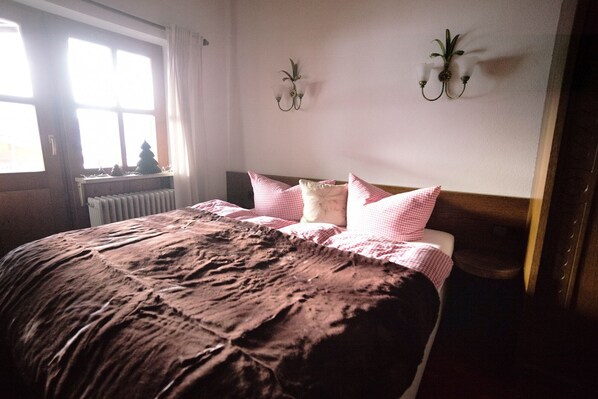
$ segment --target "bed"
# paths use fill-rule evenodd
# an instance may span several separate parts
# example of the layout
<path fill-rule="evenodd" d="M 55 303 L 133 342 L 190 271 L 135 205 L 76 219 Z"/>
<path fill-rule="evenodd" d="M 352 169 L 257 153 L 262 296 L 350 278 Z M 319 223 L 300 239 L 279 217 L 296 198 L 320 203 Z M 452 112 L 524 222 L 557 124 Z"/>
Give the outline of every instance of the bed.
<path fill-rule="evenodd" d="M 414 397 L 437 326 L 443 284 L 451 269 L 452 235 L 427 228 L 419 240 L 390 244 L 381 240 L 366 245 L 368 252 L 377 247 L 378 255 L 371 257 L 347 250 L 356 246 L 352 230 L 327 223 L 313 222 L 306 231 L 306 224 L 266 215 L 218 199 L 180 210 L 88 229 L 59 234 L 18 247 L 0 260 L 0 343 L 33 394 L 41 397 L 238 398 L 381 398 Z"/>

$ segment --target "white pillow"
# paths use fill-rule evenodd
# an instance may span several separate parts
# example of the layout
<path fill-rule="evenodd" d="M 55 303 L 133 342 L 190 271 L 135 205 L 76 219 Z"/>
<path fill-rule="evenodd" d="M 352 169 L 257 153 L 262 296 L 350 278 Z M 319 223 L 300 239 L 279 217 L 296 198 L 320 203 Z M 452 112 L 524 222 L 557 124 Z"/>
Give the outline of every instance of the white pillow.
<path fill-rule="evenodd" d="M 347 184 L 337 185 L 311 181 L 303 179 L 299 181 L 300 185 L 303 202 L 303 215 L 301 219 L 301 223 L 330 223 L 339 226 L 346 226 L 347 188 Z"/>

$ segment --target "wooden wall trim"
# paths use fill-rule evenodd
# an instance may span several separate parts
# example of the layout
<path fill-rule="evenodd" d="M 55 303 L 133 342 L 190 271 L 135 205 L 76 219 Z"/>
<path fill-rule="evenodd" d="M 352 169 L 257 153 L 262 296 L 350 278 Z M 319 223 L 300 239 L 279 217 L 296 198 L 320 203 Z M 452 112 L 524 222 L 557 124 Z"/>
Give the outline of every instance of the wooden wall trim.
<path fill-rule="evenodd" d="M 441 191 L 434 210 L 428 224 L 429 228 L 445 231 L 455 235 L 455 250 L 464 249 L 479 249 L 505 253 L 517 257 L 523 264 L 523 256 L 527 238 L 527 213 L 530 199 L 446 191 Z M 228 171 L 227 176 L 227 195 L 228 201 L 247 208 L 253 208 L 253 194 L 250 180 L 247 173 Z M 395 194 L 413 190 L 413 188 L 398 186 L 376 185 L 390 193 Z M 271 175 L 265 175 L 271 178 L 293 185 L 298 183 L 299 177 Z"/>

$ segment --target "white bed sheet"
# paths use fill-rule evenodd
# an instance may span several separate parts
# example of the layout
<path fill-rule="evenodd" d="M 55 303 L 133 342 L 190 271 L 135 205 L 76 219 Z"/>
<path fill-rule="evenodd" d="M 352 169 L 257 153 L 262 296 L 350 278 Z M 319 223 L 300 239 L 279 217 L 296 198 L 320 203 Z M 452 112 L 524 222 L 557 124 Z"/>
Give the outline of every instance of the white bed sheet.
<path fill-rule="evenodd" d="M 444 309 L 446 293 L 446 288 L 444 284 L 439 290 L 440 306 L 437 321 L 428 339 L 422 361 L 418 367 L 415 377 L 410 386 L 399 399 L 415 399 L 420 385 L 430 352 L 434 342 L 438 329 L 440 320 Z M 425 229 L 423 238 L 417 242 L 419 242 L 432 245 L 438 248 L 446 254 L 452 257 L 454 246 L 454 236 L 450 233 L 429 229 Z"/>
<path fill-rule="evenodd" d="M 424 229 L 424 234 L 422 239 L 417 241 L 422 243 L 429 244 L 439 249 L 452 258 L 454 247 L 454 236 L 451 234 L 446 232 L 430 229 Z"/>

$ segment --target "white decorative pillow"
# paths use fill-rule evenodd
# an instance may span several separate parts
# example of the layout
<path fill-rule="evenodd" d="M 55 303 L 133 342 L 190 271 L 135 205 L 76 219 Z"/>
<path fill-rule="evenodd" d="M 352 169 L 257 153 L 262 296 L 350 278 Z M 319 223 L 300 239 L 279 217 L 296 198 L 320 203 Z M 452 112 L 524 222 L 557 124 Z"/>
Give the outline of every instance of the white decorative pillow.
<path fill-rule="evenodd" d="M 330 223 L 339 226 L 346 226 L 347 188 L 347 184 L 337 185 L 311 181 L 303 179 L 299 181 L 300 185 L 303 202 L 303 215 L 301 219 L 301 223 Z"/>

